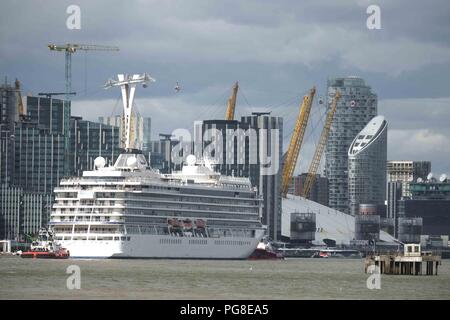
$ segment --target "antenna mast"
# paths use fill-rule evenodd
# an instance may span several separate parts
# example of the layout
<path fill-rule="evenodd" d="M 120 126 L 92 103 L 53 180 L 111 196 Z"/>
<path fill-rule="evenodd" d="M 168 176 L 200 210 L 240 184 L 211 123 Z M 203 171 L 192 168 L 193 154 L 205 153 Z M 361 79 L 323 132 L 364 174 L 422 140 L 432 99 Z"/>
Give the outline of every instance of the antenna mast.
<path fill-rule="evenodd" d="M 136 85 L 141 83 L 145 89 L 147 86 L 147 82 L 155 82 L 156 80 L 151 77 L 146 73 L 142 74 L 144 75 L 135 74 L 131 76 L 124 74 L 118 74 L 118 80 L 110 79 L 104 86 L 105 89 L 108 89 L 112 87 L 120 87 L 122 92 L 123 112 L 123 119 L 125 135 L 125 149 L 128 151 L 134 148 L 134 142 L 131 141 L 132 121 L 133 102 L 135 93 Z"/>

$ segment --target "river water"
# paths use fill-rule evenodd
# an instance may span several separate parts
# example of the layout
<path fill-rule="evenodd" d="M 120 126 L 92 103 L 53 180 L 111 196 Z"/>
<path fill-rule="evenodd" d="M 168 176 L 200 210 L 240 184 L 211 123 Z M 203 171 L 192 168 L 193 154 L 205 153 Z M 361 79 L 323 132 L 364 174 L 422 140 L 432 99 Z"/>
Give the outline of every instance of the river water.
<path fill-rule="evenodd" d="M 438 276 L 405 276 L 381 275 L 381 289 L 368 290 L 366 283 L 368 275 L 364 273 L 364 260 L 358 259 L 289 259 L 281 261 L 227 261 L 193 260 L 71 260 L 24 259 L 14 256 L 0 256 L 0 299 L 450 299 L 450 260 L 444 260 L 439 268 Z M 80 289 L 68 289 L 67 280 L 70 274 L 65 273 L 69 265 L 78 265 L 80 272 Z"/>

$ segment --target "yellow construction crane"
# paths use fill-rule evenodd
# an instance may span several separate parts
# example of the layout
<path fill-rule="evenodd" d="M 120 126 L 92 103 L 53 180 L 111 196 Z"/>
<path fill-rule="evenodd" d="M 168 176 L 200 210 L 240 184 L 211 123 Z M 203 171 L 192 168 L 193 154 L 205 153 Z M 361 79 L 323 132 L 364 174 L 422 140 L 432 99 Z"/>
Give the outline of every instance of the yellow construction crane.
<path fill-rule="evenodd" d="M 289 147 L 284 160 L 282 176 L 282 196 L 286 197 L 293 175 L 296 165 L 299 153 L 302 143 L 308 121 L 313 100 L 316 90 L 315 86 L 310 90 L 309 94 L 304 96 L 299 112 L 289 146 Z"/>
<path fill-rule="evenodd" d="M 238 87 L 239 89 L 238 82 L 235 82 L 235 83 L 232 89 L 232 93 L 228 101 L 225 120 L 234 120 L 235 106 L 236 106 Z"/>
<path fill-rule="evenodd" d="M 15 90 L 17 91 L 18 97 L 18 112 L 19 118 L 23 119 L 26 115 L 22 98 L 21 91 L 21 85 L 19 80 L 17 78 L 15 81 Z"/>
<path fill-rule="evenodd" d="M 316 148 L 313 158 L 308 171 L 308 174 L 304 183 L 302 193 L 301 195 L 306 198 L 308 198 L 313 184 L 316 178 L 316 174 L 321 161 L 322 156 L 328 139 L 331 126 L 333 120 L 337 105 L 337 103 L 341 96 L 341 92 L 336 91 L 335 95 L 331 103 L 330 111 L 329 109 L 326 120 L 320 138 L 319 143 Z"/>
<path fill-rule="evenodd" d="M 114 46 L 91 45 L 81 44 L 67 44 L 61 45 L 49 44 L 48 48 L 53 51 L 65 51 L 65 80 L 66 100 L 70 100 L 71 84 L 71 58 L 72 54 L 78 50 L 89 51 L 119 51 L 119 48 Z"/>

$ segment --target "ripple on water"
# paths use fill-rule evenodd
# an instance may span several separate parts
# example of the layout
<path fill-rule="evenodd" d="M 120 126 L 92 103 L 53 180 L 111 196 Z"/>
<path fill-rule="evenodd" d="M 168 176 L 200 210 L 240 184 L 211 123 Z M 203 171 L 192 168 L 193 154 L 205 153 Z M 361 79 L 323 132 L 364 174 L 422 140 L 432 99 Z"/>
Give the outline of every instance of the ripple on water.
<path fill-rule="evenodd" d="M 445 259 L 439 269 L 439 276 L 395 276 L 381 275 L 381 290 L 369 290 L 366 286 L 367 275 L 363 271 L 364 260 L 354 259 L 290 259 L 282 261 L 225 261 L 203 260 L 53 260 L 9 258 L 0 257 L 0 274 L 2 274 L 2 284 L 0 288 L 0 298 L 5 299 L 184 299 L 450 299 L 450 265 Z M 68 290 L 66 286 L 67 277 L 66 268 L 72 264 L 79 265 L 81 272 L 81 290 Z"/>

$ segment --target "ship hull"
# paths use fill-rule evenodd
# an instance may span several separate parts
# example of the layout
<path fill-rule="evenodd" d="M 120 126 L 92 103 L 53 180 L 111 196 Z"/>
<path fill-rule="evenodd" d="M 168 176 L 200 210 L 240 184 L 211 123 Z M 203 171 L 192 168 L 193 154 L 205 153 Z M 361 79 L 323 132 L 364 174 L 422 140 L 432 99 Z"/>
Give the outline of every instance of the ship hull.
<path fill-rule="evenodd" d="M 255 249 L 263 236 L 263 232 L 261 229 L 255 238 L 224 237 L 218 238 L 179 237 L 156 235 L 132 235 L 129 241 L 106 240 L 70 240 L 60 241 L 62 245 L 70 251 L 71 258 L 138 258 L 171 259 L 247 259 Z"/>

